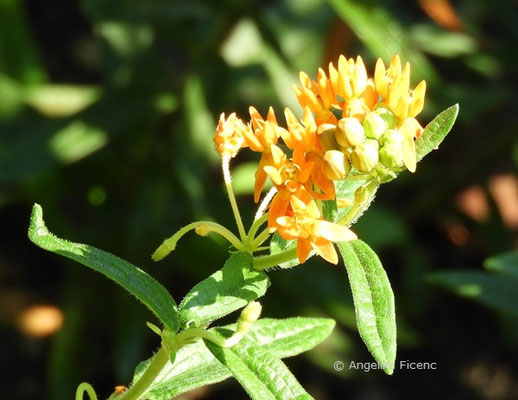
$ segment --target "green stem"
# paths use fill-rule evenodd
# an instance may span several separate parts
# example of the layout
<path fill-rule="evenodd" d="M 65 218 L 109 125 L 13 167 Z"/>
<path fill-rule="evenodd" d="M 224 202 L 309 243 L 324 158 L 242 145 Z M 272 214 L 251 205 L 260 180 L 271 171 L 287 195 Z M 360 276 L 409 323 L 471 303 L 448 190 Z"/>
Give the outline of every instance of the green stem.
<path fill-rule="evenodd" d="M 231 206 L 236 222 L 241 239 L 241 241 L 244 241 L 246 237 L 246 233 L 244 227 L 237 204 L 235 196 L 233 190 L 231 181 L 230 168 L 229 166 L 230 162 L 230 156 L 222 156 L 222 167 L 224 178 L 224 180 Z"/>
<path fill-rule="evenodd" d="M 248 242 L 253 241 L 254 238 L 256 233 L 262 224 L 267 221 L 268 217 L 268 215 L 266 214 L 255 220 L 254 221 L 249 231 L 247 236 L 247 240 Z"/>
<path fill-rule="evenodd" d="M 292 248 L 294 249 L 287 250 L 283 252 L 267 256 L 258 257 L 254 258 L 254 268 L 258 270 L 264 270 L 295 259 L 297 256 L 296 248 Z"/>
<path fill-rule="evenodd" d="M 240 250 L 242 247 L 242 243 L 233 233 L 223 226 L 211 221 L 197 221 L 182 228 L 172 236 L 164 241 L 160 247 L 155 251 L 151 258 L 155 261 L 158 261 L 162 259 L 175 249 L 177 242 L 189 231 L 203 226 L 209 232 L 214 232 L 220 235 L 229 241 L 236 249 Z"/>
<path fill-rule="evenodd" d="M 98 399 L 96 394 L 93 388 L 89 383 L 83 382 L 77 388 L 76 393 L 75 400 L 82 400 L 84 392 L 87 392 L 88 396 L 89 396 L 90 400 L 96 400 Z"/>
<path fill-rule="evenodd" d="M 159 348 L 161 349 L 157 352 L 145 371 L 138 381 L 130 387 L 128 391 L 121 395 L 120 400 L 138 400 L 139 398 L 153 382 L 158 375 L 169 360 L 169 355 L 163 348 Z"/>
<path fill-rule="evenodd" d="M 252 248 L 254 252 L 270 235 L 270 232 L 268 228 L 266 228 L 256 237 L 252 243 Z"/>
<path fill-rule="evenodd" d="M 371 181 L 365 188 L 365 197 L 360 201 L 355 200 L 355 202 L 352 207 L 343 219 L 338 222 L 338 224 L 348 227 L 358 219 L 369 205 L 372 201 L 379 185 L 376 181 Z"/>

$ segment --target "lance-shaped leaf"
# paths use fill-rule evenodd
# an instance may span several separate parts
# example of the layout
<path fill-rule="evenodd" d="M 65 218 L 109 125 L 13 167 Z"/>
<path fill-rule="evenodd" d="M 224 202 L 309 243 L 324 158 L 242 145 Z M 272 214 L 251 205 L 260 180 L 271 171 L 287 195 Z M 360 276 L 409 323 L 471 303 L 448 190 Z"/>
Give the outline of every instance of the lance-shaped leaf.
<path fill-rule="evenodd" d="M 226 367 L 245 389 L 253 400 L 306 400 L 312 398 L 302 387 L 283 362 L 266 350 L 259 346 L 252 340 L 245 337 L 236 345 L 230 348 L 224 348 L 206 340 L 206 345 L 215 357 Z"/>
<path fill-rule="evenodd" d="M 419 161 L 430 152 L 438 147 L 452 128 L 456 120 L 459 110 L 459 105 L 455 104 L 440 113 L 426 126 L 421 136 L 417 139 L 415 144 L 417 161 Z"/>
<path fill-rule="evenodd" d="M 466 270 L 458 270 L 454 271 L 439 271 L 428 275 L 427 280 L 432 283 L 438 285 L 464 297 L 470 298 L 493 309 L 513 316 L 518 318 L 518 280 L 509 276 Z"/>
<path fill-rule="evenodd" d="M 379 259 L 375 253 L 367 244 L 360 240 L 338 243 L 339 249 L 344 261 L 348 275 L 354 302 L 358 330 L 367 347 L 378 363 L 382 365 L 385 373 L 392 374 L 396 355 L 396 328 L 394 298 L 390 283 Z"/>
<path fill-rule="evenodd" d="M 177 307 L 174 300 L 166 289 L 158 282 L 145 272 L 128 262 L 109 253 L 88 245 L 70 242 L 59 238 L 49 232 L 44 222 L 41 205 L 35 204 L 32 211 L 28 235 L 32 242 L 44 249 L 74 260 L 104 275 L 119 284 L 143 303 L 154 313 L 167 329 L 174 331 L 178 331 Z"/>
<path fill-rule="evenodd" d="M 207 348 L 202 340 L 182 348 L 177 352 L 174 364 L 168 362 L 164 368 L 145 394 L 148 400 L 170 399 L 180 394 L 202 386 L 219 382 L 232 376 L 228 368 L 221 364 Z M 335 324 L 334 320 L 321 318 L 291 318 L 282 320 L 272 319 L 260 319 L 253 324 L 248 334 L 247 338 L 278 358 L 290 357 L 309 350 L 320 343 L 328 337 Z M 138 380 L 151 359 L 140 364 L 135 371 L 134 381 Z M 221 328 L 216 328 L 211 331 L 219 332 L 235 331 L 235 324 Z"/>
<path fill-rule="evenodd" d="M 232 255 L 226 262 L 223 268 L 210 276 L 192 288 L 180 305 L 180 319 L 183 327 L 187 327 L 192 324 L 199 326 L 207 324 L 245 306 L 251 301 L 263 295 L 269 286 L 269 280 L 266 274 L 253 269 L 253 258 L 250 253 L 239 252 Z"/>
<path fill-rule="evenodd" d="M 518 251 L 511 251 L 509 252 L 503 253 L 489 258 L 484 261 L 484 266 L 487 270 L 502 274 L 503 275 L 517 279 L 518 279 Z"/>

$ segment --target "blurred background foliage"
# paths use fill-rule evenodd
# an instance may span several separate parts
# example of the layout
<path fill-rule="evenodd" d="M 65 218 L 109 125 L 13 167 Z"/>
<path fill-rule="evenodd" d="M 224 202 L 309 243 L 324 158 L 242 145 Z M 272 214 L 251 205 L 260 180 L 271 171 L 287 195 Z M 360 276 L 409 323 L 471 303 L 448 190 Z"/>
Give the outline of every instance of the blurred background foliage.
<path fill-rule="evenodd" d="M 144 323 L 152 318 L 141 306 L 112 283 L 70 261 L 43 252 L 28 242 L 26 232 L 31 204 L 41 203 L 50 229 L 58 235 L 110 251 L 142 267 L 166 285 L 178 301 L 198 281 L 222 266 L 227 254 L 227 246 L 216 238 L 185 237 L 171 257 L 154 265 L 149 256 L 164 238 L 191 221 L 205 217 L 233 225 L 212 140 L 218 114 L 235 111 L 246 119 L 249 104 L 264 112 L 273 104 L 281 121 L 283 106 L 297 107 L 291 87 L 301 69 L 315 77 L 317 68 L 337 59 L 339 54 L 361 55 L 372 68 L 377 57 L 388 61 L 395 52 L 411 63 L 413 84 L 425 78 L 430 88 L 421 122 L 425 125 L 435 113 L 458 101 L 461 109 L 458 123 L 439 151 L 424 159 L 415 175 L 407 173 L 379 191 L 376 202 L 354 228 L 361 237 L 379 252 L 395 291 L 399 332 L 398 360 L 438 362 L 437 371 L 397 371 L 391 378 L 378 371 L 332 371 L 333 361 L 371 361 L 356 332 L 350 293 L 343 269 L 315 259 L 296 269 L 271 272 L 272 286 L 264 302 L 265 317 L 330 316 L 339 322 L 331 338 L 307 356 L 287 361 L 306 388 L 318 399 L 394 399 L 417 395 L 421 398 L 518 399 L 517 293 L 518 289 L 516 252 L 486 263 L 488 273 L 481 268 L 484 258 L 518 247 L 518 126 L 517 87 L 518 5 L 515 1 L 463 0 L 297 0 L 273 1 L 73 0 L 68 1 L 0 0 L 0 273 L 0 356 L 4 363 L 0 395 L 13 399 L 70 399 L 77 384 L 86 379 L 106 397 L 116 384 L 127 384 L 136 363 L 147 357 L 159 343 Z M 249 223 L 255 210 L 251 194 L 256 158 L 244 150 L 233 163 L 234 181 L 245 218 Z M 245 393 L 229 380 L 222 384 L 184 395 L 182 399 L 245 398 Z"/>

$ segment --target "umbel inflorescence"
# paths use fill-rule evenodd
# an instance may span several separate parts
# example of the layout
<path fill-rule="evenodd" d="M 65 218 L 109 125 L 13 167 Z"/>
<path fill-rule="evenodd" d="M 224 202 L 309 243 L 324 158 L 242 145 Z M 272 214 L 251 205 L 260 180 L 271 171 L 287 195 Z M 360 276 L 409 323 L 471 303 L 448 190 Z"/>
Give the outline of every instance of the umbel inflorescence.
<path fill-rule="evenodd" d="M 336 200 L 335 181 L 360 179 L 381 181 L 406 167 L 412 173 L 416 168 L 415 140 L 424 130 L 415 118 L 423 109 L 426 85 L 423 80 L 412 90 L 410 86 L 410 64 L 402 66 L 399 56 L 394 56 L 388 68 L 378 58 L 373 79 L 369 77 L 361 57 L 347 59 L 341 55 L 336 67 L 331 62 L 327 73 L 320 67 L 315 81 L 303 72 L 299 73 L 300 86 L 294 85 L 294 91 L 304 113 L 300 122 L 289 108 L 284 111 L 286 127 L 280 126 L 271 106 L 265 120 L 254 107 L 250 107 L 250 122 L 245 123 L 233 113 L 227 118 L 221 115 L 214 139 L 217 151 L 225 158 L 233 158 L 242 147 L 262 154 L 255 176 L 254 201 L 258 202 L 267 178 L 271 179 L 276 191 L 268 207 L 268 228 L 270 233 L 276 231 L 284 240 L 297 239 L 297 255 L 300 262 L 304 262 L 312 249 L 326 260 L 336 264 L 339 258 L 331 242 L 353 240 L 357 236 L 345 226 L 323 220 L 320 204 L 322 200 Z"/>

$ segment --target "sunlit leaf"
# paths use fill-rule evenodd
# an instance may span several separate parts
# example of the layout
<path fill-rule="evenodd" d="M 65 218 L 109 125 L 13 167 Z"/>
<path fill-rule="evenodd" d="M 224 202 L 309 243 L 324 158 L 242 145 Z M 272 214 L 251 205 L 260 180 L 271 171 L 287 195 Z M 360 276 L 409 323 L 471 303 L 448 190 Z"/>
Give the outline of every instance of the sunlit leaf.
<path fill-rule="evenodd" d="M 376 253 L 365 243 L 360 240 L 338 243 L 338 247 L 343 258 L 348 275 L 354 302 L 358 330 L 368 349 L 379 364 L 383 366 L 384 371 L 389 374 L 393 372 L 396 354 L 396 329 L 394 297 L 387 275 Z"/>
<path fill-rule="evenodd" d="M 177 307 L 173 299 L 164 287 L 148 274 L 130 263 L 111 254 L 88 245 L 70 242 L 59 238 L 49 232 L 44 222 L 41 205 L 35 204 L 31 216 L 28 235 L 32 242 L 44 249 L 71 259 L 80 263 L 104 275 L 119 284 L 148 307 L 169 330 L 174 331 L 178 330 Z"/>
<path fill-rule="evenodd" d="M 187 327 L 192 324 L 198 326 L 207 324 L 245 306 L 251 301 L 263 295 L 269 285 L 269 278 L 262 272 L 252 269 L 253 259 L 250 253 L 240 252 L 234 254 L 228 259 L 223 268 L 193 287 L 185 297 L 180 305 L 180 319 L 183 327 Z"/>

